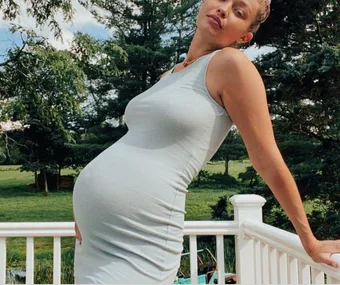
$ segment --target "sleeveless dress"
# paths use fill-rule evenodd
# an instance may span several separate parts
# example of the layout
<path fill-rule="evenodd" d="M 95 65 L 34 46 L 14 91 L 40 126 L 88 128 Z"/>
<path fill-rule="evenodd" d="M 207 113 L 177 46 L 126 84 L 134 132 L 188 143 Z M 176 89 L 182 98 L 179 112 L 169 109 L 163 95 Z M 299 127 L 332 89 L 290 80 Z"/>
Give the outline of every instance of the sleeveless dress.
<path fill-rule="evenodd" d="M 217 50 L 197 59 L 193 64 L 178 72 L 170 72 L 149 89 L 135 97 L 127 105 L 124 116 L 128 131 L 124 136 L 100 154 L 82 170 L 76 181 L 73 196 L 74 213 L 82 238 L 81 245 L 76 239 L 74 267 L 75 283 L 88 284 L 92 283 L 101 284 L 170 284 L 174 282 L 181 258 L 185 212 L 185 201 L 188 185 L 211 158 L 223 142 L 232 125 L 232 121 L 225 110 L 209 94 L 205 82 L 207 65 Z"/>

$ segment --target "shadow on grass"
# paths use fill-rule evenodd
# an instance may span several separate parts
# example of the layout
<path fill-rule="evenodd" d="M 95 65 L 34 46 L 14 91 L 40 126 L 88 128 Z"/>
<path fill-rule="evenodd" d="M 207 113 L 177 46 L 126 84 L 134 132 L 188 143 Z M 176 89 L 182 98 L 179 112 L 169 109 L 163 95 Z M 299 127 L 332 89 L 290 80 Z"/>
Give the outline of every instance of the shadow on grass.
<path fill-rule="evenodd" d="M 29 197 L 39 197 L 44 196 L 45 193 L 43 189 L 38 190 L 28 185 L 22 185 L 20 180 L 17 185 L 13 186 L 13 185 L 0 184 L 0 198 L 8 198 Z M 72 189 L 60 189 L 62 190 L 49 189 L 49 193 L 57 193 L 72 192 Z"/>

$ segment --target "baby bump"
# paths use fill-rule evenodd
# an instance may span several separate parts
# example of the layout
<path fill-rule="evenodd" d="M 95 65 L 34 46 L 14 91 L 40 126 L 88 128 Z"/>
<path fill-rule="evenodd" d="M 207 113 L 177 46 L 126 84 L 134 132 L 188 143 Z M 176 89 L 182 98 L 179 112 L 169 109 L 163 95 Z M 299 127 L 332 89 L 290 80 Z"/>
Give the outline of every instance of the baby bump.
<path fill-rule="evenodd" d="M 156 246 L 159 250 L 159 260 L 164 255 L 164 251 L 171 252 L 176 255 L 182 251 L 185 197 L 172 189 L 141 189 L 139 181 L 143 181 L 143 177 L 136 177 L 127 181 L 120 176 L 118 171 L 112 174 L 107 171 L 101 171 L 97 174 L 92 168 L 86 168 L 79 176 L 75 184 L 73 199 L 75 216 L 84 242 L 90 242 L 92 247 L 106 252 L 124 250 L 125 254 L 129 249 L 129 244 L 143 245 L 144 249 Z"/>

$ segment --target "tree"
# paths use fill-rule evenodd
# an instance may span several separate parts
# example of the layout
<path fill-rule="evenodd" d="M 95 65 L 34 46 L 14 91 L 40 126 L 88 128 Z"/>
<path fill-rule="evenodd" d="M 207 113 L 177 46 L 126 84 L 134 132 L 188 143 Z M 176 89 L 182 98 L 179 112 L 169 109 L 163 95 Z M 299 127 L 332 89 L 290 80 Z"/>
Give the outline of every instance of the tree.
<path fill-rule="evenodd" d="M 326 44 L 332 46 L 336 46 L 339 41 L 339 17 L 340 6 L 338 0 L 310 0 L 304 1 L 300 0 L 296 1 L 279 0 L 271 2 L 271 12 L 270 16 L 264 25 L 258 31 L 254 40 L 257 45 L 264 46 L 270 46 L 290 54 L 296 54 L 313 52 L 314 48 Z"/>
<path fill-rule="evenodd" d="M 77 32 L 72 45 L 72 52 L 79 65 L 86 75 L 86 83 L 90 97 L 84 109 L 84 115 L 79 123 L 79 126 L 87 130 L 89 128 L 101 124 L 107 120 L 112 119 L 108 106 L 111 99 L 115 97 L 114 90 L 115 86 L 110 82 L 112 77 L 118 76 L 123 72 L 119 68 L 118 64 L 126 63 L 128 55 L 124 49 L 118 45 L 114 39 L 102 40 L 98 40 L 88 35 Z"/>
<path fill-rule="evenodd" d="M 273 2 L 271 15 L 268 20 L 258 32 L 255 41 L 260 46 L 267 45 L 275 48 L 275 51 L 265 55 L 258 59 L 256 63 L 260 73 L 272 75 L 265 78 L 269 105 L 273 120 L 278 144 L 296 180 L 303 199 L 323 200 L 325 206 L 319 215 L 309 216 L 314 228 L 320 225 L 316 218 L 322 216 L 325 223 L 331 226 L 335 213 L 331 218 L 325 212 L 334 212 L 339 214 L 338 198 L 335 194 L 340 189 L 340 177 L 338 169 L 340 153 L 339 145 L 340 137 L 340 106 L 339 102 L 340 78 L 339 7 L 338 1 L 330 0 L 323 0 L 293 1 L 279 0 Z M 324 237 L 332 236 L 333 227 L 329 226 L 327 232 L 313 229 Z M 284 223 L 278 217 L 283 213 L 278 211 L 272 221 L 276 222 L 280 221 L 280 228 Z M 261 193 L 270 193 L 264 188 Z"/>
<path fill-rule="evenodd" d="M 69 130 L 72 125 L 73 119 L 80 111 L 80 103 L 86 99 L 85 75 L 68 51 L 58 51 L 46 43 L 37 45 L 32 41 L 27 49 L 18 60 L 12 61 L 3 68 L 0 73 L 0 88 L 4 97 L 8 99 L 5 111 L 1 112 L 2 119 L 20 120 L 23 125 L 27 125 L 22 134 L 20 146 L 20 150 L 24 154 L 25 162 L 22 166 L 22 170 L 35 172 L 37 182 L 37 170 L 41 172 L 44 177 L 46 194 L 48 190 L 47 181 L 47 173 L 56 173 L 58 178 L 62 166 L 63 157 L 69 155 L 64 145 L 73 141 L 73 135 Z M 9 58 L 16 55 L 17 50 L 10 50 Z"/>
<path fill-rule="evenodd" d="M 55 17 L 60 11 L 63 16 L 63 20 L 67 22 L 71 21 L 74 14 L 73 8 L 70 0 L 51 1 L 47 0 L 31 0 L 27 1 L 11 0 L 0 1 L 0 10 L 3 15 L 3 19 L 9 21 L 13 21 L 20 16 L 20 9 L 25 3 L 25 11 L 27 15 L 31 16 L 35 19 L 38 26 L 41 26 L 47 24 L 51 29 L 54 33 L 54 37 L 61 37 L 61 30 L 59 25 Z"/>
<path fill-rule="evenodd" d="M 92 12 L 98 20 L 104 24 L 109 28 L 114 28 L 116 31 L 114 35 L 114 42 L 126 51 L 127 57 L 127 61 L 123 59 L 117 59 L 116 63 L 119 70 L 125 70 L 118 75 L 106 78 L 105 82 L 98 88 L 102 91 L 108 92 L 114 90 L 116 97 L 108 100 L 107 112 L 107 117 L 116 118 L 122 125 L 126 106 L 130 100 L 150 87 L 159 80 L 159 76 L 173 64 L 179 57 L 179 53 L 186 49 L 184 44 L 186 41 L 180 40 L 176 41 L 176 32 L 181 33 L 189 29 L 187 23 L 191 21 L 193 17 L 184 11 L 191 9 L 193 3 L 198 1 L 175 1 L 171 2 L 163 0 L 151 1 L 150 0 L 144 1 L 137 0 L 121 2 L 117 1 L 99 1 L 92 1 L 92 6 L 87 6 Z M 105 13 L 98 14 L 97 9 L 103 9 Z M 180 25 L 175 19 L 181 19 Z"/>
<path fill-rule="evenodd" d="M 224 160 L 225 162 L 225 169 L 224 174 L 225 176 L 229 176 L 229 162 L 233 160 L 240 160 L 246 157 L 247 153 L 241 137 L 237 130 L 231 130 L 219 149 L 215 154 L 212 160 Z"/>

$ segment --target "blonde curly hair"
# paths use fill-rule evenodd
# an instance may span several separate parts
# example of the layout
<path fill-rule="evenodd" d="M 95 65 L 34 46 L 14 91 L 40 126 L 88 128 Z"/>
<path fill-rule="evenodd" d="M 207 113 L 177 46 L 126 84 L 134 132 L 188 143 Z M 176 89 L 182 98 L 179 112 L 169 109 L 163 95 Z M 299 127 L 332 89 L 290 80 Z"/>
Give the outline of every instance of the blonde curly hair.
<path fill-rule="evenodd" d="M 266 21 L 269 16 L 270 12 L 270 8 L 271 0 L 262 0 L 261 2 L 261 6 L 257 14 L 255 21 L 250 25 L 249 30 L 250 32 L 255 33 L 257 32 L 261 24 Z"/>

